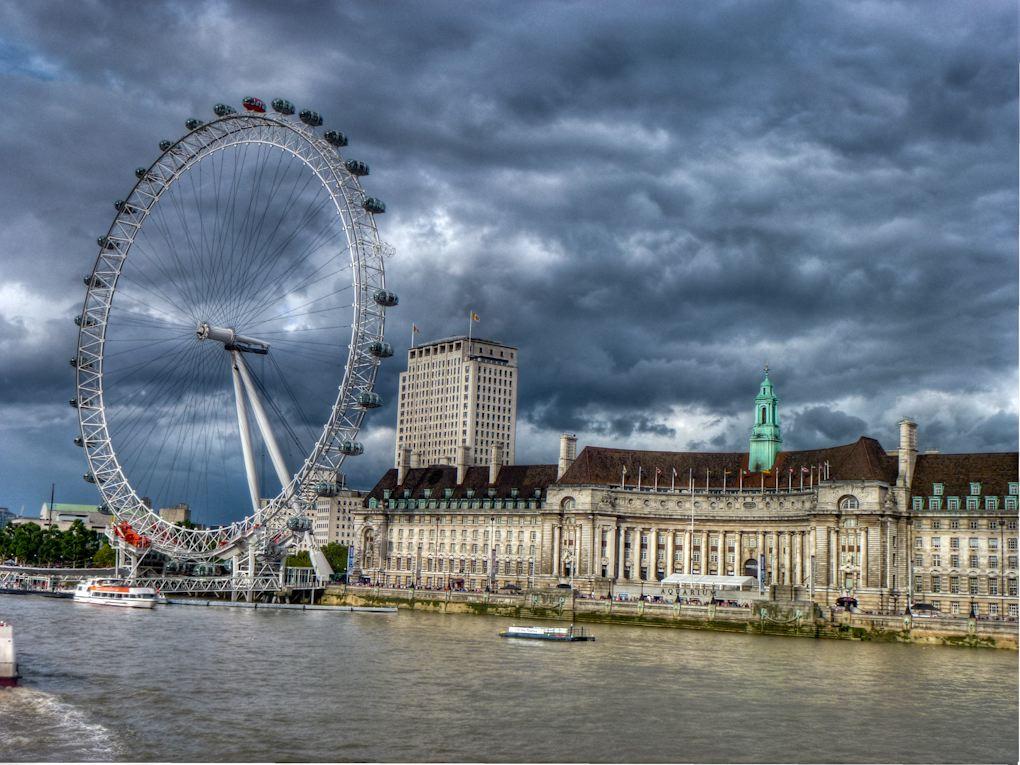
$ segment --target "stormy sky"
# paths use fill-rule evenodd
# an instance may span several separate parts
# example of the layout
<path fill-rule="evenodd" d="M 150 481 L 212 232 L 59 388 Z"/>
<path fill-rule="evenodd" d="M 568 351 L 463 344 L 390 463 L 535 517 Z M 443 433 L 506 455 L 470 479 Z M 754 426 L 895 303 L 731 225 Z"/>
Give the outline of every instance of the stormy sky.
<path fill-rule="evenodd" d="M 365 456 L 348 462 L 351 484 L 368 487 L 392 461 L 396 383 L 414 321 L 426 340 L 465 332 L 469 309 L 482 316 L 477 333 L 521 348 L 518 462 L 552 462 L 560 431 L 575 431 L 583 444 L 662 449 L 745 449 L 762 364 L 773 370 L 787 448 L 839 445 L 868 434 L 894 448 L 897 419 L 916 418 L 921 447 L 948 451 L 1013 451 L 1017 442 L 1017 16 L 1014 2 L 786 2 L 484 3 L 0 2 L 0 230 L 4 267 L 0 290 L 0 504 L 34 513 L 56 481 L 58 501 L 98 502 L 75 437 L 72 356 L 85 274 L 136 167 L 154 160 L 159 139 L 180 137 L 187 117 L 211 118 L 213 103 L 285 96 L 349 135 L 348 155 L 371 164 L 365 187 L 388 204 L 379 231 L 397 250 L 386 275 L 401 304 L 388 315 L 387 338 L 398 350 L 377 381 L 386 405 L 365 420 Z"/>

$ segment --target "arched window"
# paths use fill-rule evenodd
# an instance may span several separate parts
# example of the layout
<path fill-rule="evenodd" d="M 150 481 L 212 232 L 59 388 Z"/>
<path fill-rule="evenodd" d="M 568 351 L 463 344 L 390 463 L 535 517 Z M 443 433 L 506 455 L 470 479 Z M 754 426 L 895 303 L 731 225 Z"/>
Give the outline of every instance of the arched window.
<path fill-rule="evenodd" d="M 575 499 L 572 497 L 566 497 L 560 502 L 561 509 L 566 510 L 571 510 L 575 509 L 576 505 Z"/>
<path fill-rule="evenodd" d="M 766 408 L 762 407 L 760 411 L 760 424 L 765 424 L 766 420 Z"/>
<path fill-rule="evenodd" d="M 859 509 L 859 501 L 855 496 L 849 495 L 842 498 L 839 503 L 840 510 L 854 510 Z"/>

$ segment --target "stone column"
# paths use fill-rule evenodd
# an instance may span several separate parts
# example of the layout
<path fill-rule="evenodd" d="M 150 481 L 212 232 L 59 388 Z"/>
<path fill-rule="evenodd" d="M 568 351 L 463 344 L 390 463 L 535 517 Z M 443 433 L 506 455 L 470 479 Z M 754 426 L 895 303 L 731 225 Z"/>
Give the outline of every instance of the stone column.
<path fill-rule="evenodd" d="M 793 552 L 793 577 L 792 582 L 795 586 L 799 586 L 802 581 L 801 567 L 802 555 L 802 532 L 798 530 L 792 532 Z"/>
<path fill-rule="evenodd" d="M 647 574 L 647 581 L 655 583 L 657 581 L 658 531 L 658 527 L 652 527 L 649 532 L 649 541 L 648 545 L 649 563 Z"/>
<path fill-rule="evenodd" d="M 787 545 L 786 558 L 786 574 L 785 581 L 787 585 L 793 585 L 795 580 L 794 575 L 793 559 L 794 551 L 794 532 L 788 530 L 784 533 Z"/>
<path fill-rule="evenodd" d="M 552 558 L 553 562 L 553 576 L 559 577 L 561 572 L 560 568 L 561 548 L 561 528 L 558 526 L 553 526 L 553 554 Z M 494 539 L 490 539 L 489 544 L 490 549 L 495 544 Z M 490 559 L 490 567 L 492 564 L 491 555 L 487 555 Z"/>
<path fill-rule="evenodd" d="M 706 574 L 709 568 L 710 551 L 709 550 L 709 531 L 706 530 L 702 532 L 701 554 L 702 558 L 700 569 L 702 575 Z"/>
<path fill-rule="evenodd" d="M 861 587 L 869 587 L 868 568 L 869 559 L 868 552 L 868 548 L 869 536 L 867 527 L 862 527 L 859 533 L 859 546 L 861 551 L 859 564 L 861 572 Z"/>
<path fill-rule="evenodd" d="M 672 575 L 674 566 L 675 529 L 669 529 L 667 534 L 666 547 L 665 575 L 668 576 Z"/>
<path fill-rule="evenodd" d="M 720 575 L 725 575 L 726 571 L 726 530 L 720 530 L 719 535 L 719 563 L 717 573 Z"/>
<path fill-rule="evenodd" d="M 616 581 L 622 581 L 624 576 L 625 554 L 625 542 L 626 526 L 619 525 L 617 531 L 616 539 L 617 553 L 615 557 L 616 577 Z"/>
<path fill-rule="evenodd" d="M 607 571 L 608 577 L 612 580 L 616 578 L 615 570 L 616 558 L 617 531 L 616 527 L 607 527 L 607 556 L 608 560 Z"/>
<path fill-rule="evenodd" d="M 640 581 L 640 562 L 641 528 L 636 526 L 630 528 L 631 536 L 631 581 Z"/>
<path fill-rule="evenodd" d="M 688 575 L 692 573 L 692 560 L 693 532 L 689 530 L 684 532 L 684 550 L 683 573 Z"/>

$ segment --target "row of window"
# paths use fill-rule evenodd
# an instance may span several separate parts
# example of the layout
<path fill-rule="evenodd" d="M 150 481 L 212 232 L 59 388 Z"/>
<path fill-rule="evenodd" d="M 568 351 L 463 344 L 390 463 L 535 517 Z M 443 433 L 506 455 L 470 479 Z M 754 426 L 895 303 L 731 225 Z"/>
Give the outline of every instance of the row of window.
<path fill-rule="evenodd" d="M 975 569 L 980 568 L 981 557 L 976 554 L 971 554 L 966 557 L 967 568 Z M 999 569 L 999 555 L 990 554 L 985 559 L 988 569 Z M 963 557 L 957 554 L 948 556 L 948 566 L 953 569 L 960 568 Z M 941 568 L 943 561 L 942 555 L 933 552 L 930 556 L 930 568 Z M 1006 565 L 1008 569 L 1013 570 L 1017 569 L 1018 556 L 1014 555 L 1006 557 Z M 921 554 L 914 554 L 914 565 L 919 568 L 924 567 L 925 556 Z"/>
<path fill-rule="evenodd" d="M 966 547 L 976 550 L 980 548 L 982 538 L 988 550 L 999 550 L 999 539 L 995 537 L 980 538 L 971 536 L 967 541 Z M 940 549 L 942 545 L 942 537 L 934 536 L 927 539 L 921 535 L 914 539 L 916 549 L 924 548 L 926 544 L 934 550 Z M 1015 552 L 1018 548 L 1018 537 L 1008 537 L 1005 541 L 1007 550 Z M 957 550 L 961 548 L 961 537 L 949 537 L 949 549 Z"/>
<path fill-rule="evenodd" d="M 968 494 L 976 496 L 981 495 L 982 486 L 981 482 L 969 482 L 969 489 Z M 1020 495 L 1020 482 L 1008 482 L 1008 494 L 1013 495 Z M 937 482 L 933 484 L 932 494 L 935 496 L 942 496 L 944 493 L 944 483 Z"/>
<path fill-rule="evenodd" d="M 920 496 L 913 496 L 912 507 L 914 511 L 932 510 L 937 511 L 943 509 L 943 498 L 945 502 L 945 510 L 961 510 L 960 502 L 961 498 L 957 496 L 944 497 L 940 496 L 931 496 L 927 498 Z M 989 495 L 984 497 L 984 510 L 989 511 L 997 511 L 999 507 L 999 497 Z M 980 510 L 980 496 L 967 496 L 965 500 L 965 510 Z M 1011 495 L 1003 498 L 1004 509 L 1015 511 L 1018 507 L 1018 497 Z"/>
<path fill-rule="evenodd" d="M 914 594 L 927 592 L 936 593 L 947 592 L 951 594 L 964 594 L 998 596 L 1004 594 L 1010 597 L 1018 597 L 1018 583 L 1015 577 L 1006 578 L 1005 594 L 1000 589 L 1000 582 L 998 578 L 992 577 L 985 579 L 978 577 L 968 577 L 962 582 L 960 576 L 949 576 L 938 574 L 933 574 L 926 576 L 917 574 L 914 578 Z M 985 587 L 980 587 L 983 582 Z M 948 590 L 942 589 L 948 586 Z"/>

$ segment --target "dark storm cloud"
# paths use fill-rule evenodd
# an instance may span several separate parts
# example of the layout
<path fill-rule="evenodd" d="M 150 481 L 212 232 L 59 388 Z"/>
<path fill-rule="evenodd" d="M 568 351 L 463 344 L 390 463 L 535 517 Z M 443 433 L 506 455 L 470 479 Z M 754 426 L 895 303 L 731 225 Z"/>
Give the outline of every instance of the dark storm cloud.
<path fill-rule="evenodd" d="M 353 140 L 346 154 L 370 162 L 367 188 L 389 204 L 380 231 L 400 248 L 387 277 L 402 299 L 387 328 L 399 356 L 383 368 L 378 388 L 390 403 L 370 416 L 365 440 L 378 448 L 351 477 L 368 484 L 390 459 L 396 378 L 412 320 L 431 338 L 464 332 L 469 308 L 482 315 L 480 333 L 521 347 L 521 415 L 548 443 L 523 449 L 538 460 L 555 458 L 555 431 L 568 429 L 639 447 L 647 438 L 674 439 L 677 448 L 741 448 L 761 363 L 770 362 L 783 402 L 789 448 L 850 440 L 864 432 L 892 443 L 896 416 L 909 413 L 921 420 L 921 435 L 948 451 L 1016 447 L 1016 14 L 1009 3 L 666 3 L 368 4 L 364 3 L 0 3 L 0 80 L 3 84 L 0 197 L 6 284 L 0 315 L 0 401 L 19 424 L 4 440 L 48 439 L 61 418 L 73 434 L 67 370 L 83 273 L 135 166 L 151 162 L 158 139 L 180 134 L 185 117 L 209 115 L 212 103 L 253 93 L 316 108 Z M 36 498 L 52 473 L 4 461 L 4 474 L 24 473 L 7 493 Z M 676 419 L 682 410 L 697 411 L 711 432 L 690 430 Z M 54 469 L 81 455 L 59 442 Z M 48 431 L 21 415 L 45 409 Z"/>

